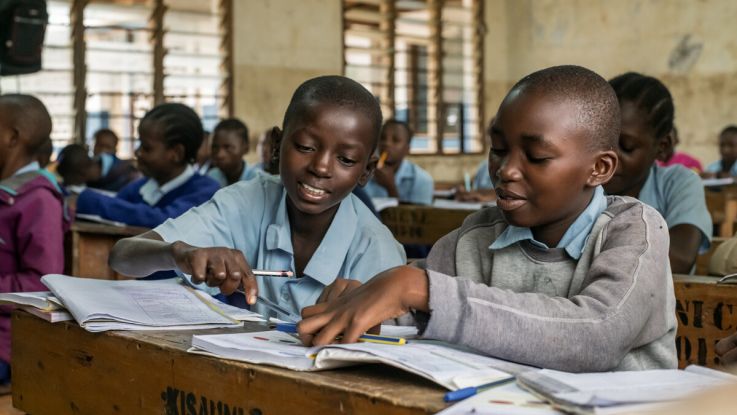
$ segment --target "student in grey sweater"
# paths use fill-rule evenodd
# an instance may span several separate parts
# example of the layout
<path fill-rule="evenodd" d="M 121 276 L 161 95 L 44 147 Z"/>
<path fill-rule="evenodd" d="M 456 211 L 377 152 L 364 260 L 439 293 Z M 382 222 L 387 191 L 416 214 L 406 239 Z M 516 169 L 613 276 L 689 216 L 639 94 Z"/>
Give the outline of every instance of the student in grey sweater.
<path fill-rule="evenodd" d="M 399 317 L 416 322 L 423 337 L 455 342 L 494 356 L 526 364 L 574 372 L 676 368 L 674 295 L 668 258 L 669 237 L 666 223 L 657 211 L 630 197 L 604 197 L 602 186 L 614 175 L 618 161 L 615 149 L 621 124 L 618 101 L 607 81 L 583 67 L 561 66 L 538 71 L 520 80 L 506 96 L 491 127 L 492 146 L 489 158 L 489 169 L 498 198 L 496 206 L 471 214 L 461 227 L 439 240 L 421 267 L 403 266 L 386 271 L 367 283 L 329 302 L 305 308 L 298 330 L 306 344 L 327 344 L 343 333 L 343 342 L 354 342 L 359 335 L 387 319 Z"/>

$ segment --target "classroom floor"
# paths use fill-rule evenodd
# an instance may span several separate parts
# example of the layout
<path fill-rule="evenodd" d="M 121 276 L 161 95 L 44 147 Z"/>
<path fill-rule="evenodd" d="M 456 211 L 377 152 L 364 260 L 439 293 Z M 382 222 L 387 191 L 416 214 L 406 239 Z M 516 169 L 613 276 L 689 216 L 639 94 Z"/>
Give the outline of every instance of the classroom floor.
<path fill-rule="evenodd" d="M 5 395 L 0 397 L 0 415 L 21 415 L 25 413 L 14 408 L 13 409 L 12 400 L 12 395 Z"/>

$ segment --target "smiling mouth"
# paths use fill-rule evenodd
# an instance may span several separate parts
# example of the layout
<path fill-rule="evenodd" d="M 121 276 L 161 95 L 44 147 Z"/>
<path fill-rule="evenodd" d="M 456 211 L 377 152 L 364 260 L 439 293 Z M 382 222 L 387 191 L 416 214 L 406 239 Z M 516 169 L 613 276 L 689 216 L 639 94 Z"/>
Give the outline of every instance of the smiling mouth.
<path fill-rule="evenodd" d="M 310 198 L 317 199 L 321 199 L 328 195 L 329 193 L 327 190 L 314 187 L 302 182 L 298 182 L 298 186 L 302 191 L 302 193 Z"/>

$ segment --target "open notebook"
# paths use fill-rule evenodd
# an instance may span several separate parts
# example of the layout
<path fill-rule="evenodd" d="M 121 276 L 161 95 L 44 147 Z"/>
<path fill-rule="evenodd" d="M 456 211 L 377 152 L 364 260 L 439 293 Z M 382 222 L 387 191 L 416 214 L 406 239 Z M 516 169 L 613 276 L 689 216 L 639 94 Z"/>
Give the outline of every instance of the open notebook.
<path fill-rule="evenodd" d="M 289 334 L 277 331 L 260 332 L 207 335 L 193 335 L 191 352 L 259 364 L 266 364 L 301 371 L 316 371 L 367 363 L 381 363 L 400 368 L 428 379 L 452 390 L 510 378 L 515 374 L 532 368 L 452 348 L 438 342 L 410 341 L 404 345 L 393 345 L 370 343 L 338 344 L 312 348 L 304 346 L 298 339 Z"/>

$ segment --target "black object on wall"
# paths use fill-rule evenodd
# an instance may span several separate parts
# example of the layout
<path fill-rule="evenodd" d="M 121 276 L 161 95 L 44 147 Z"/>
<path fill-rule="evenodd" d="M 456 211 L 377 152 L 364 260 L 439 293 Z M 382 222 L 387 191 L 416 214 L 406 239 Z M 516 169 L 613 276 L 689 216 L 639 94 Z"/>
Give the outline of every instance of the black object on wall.
<path fill-rule="evenodd" d="M 48 17 L 46 0 L 0 0 L 0 76 L 26 74 L 36 72 L 41 69 L 43 44 Z"/>

